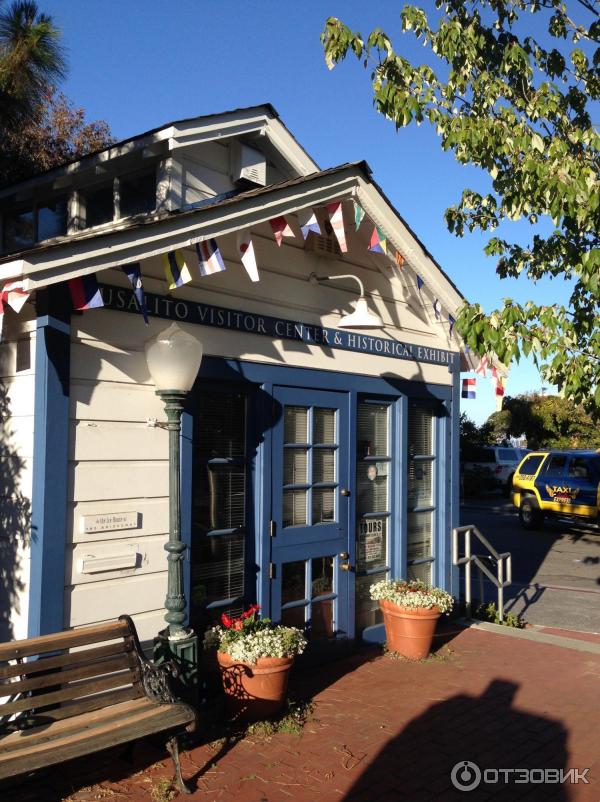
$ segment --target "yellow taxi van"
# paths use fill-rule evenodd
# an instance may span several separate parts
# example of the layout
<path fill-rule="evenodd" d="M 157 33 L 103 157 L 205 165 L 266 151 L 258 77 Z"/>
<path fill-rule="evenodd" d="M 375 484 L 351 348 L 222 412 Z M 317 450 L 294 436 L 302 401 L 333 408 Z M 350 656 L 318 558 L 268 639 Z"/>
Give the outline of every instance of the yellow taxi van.
<path fill-rule="evenodd" d="M 530 452 L 520 462 L 514 474 L 512 486 L 512 503 L 517 507 L 522 526 L 526 529 L 540 529 L 546 515 L 575 516 L 597 522 L 600 508 L 600 451 L 566 450 L 539 450 Z"/>

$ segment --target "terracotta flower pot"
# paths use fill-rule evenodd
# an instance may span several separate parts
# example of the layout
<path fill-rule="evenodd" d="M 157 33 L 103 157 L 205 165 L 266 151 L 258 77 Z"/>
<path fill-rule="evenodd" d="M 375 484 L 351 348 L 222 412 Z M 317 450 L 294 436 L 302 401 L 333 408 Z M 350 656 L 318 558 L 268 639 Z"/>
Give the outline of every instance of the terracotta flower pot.
<path fill-rule="evenodd" d="M 264 719 L 274 715 L 281 709 L 284 703 L 288 684 L 289 673 L 295 658 L 259 658 L 255 665 L 234 660 L 226 653 L 218 652 L 217 656 L 229 714 L 238 720 L 253 721 Z"/>
<path fill-rule="evenodd" d="M 388 601 L 380 600 L 379 604 L 383 613 L 388 649 L 411 659 L 424 659 L 430 652 L 434 634 L 438 620 L 441 614 L 437 607 L 429 608 L 415 608 L 401 607 Z"/>

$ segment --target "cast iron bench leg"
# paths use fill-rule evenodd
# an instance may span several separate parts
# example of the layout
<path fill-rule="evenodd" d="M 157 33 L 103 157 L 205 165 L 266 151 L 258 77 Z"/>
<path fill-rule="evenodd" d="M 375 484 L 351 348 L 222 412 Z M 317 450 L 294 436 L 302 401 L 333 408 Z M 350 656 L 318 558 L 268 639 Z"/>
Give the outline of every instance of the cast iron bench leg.
<path fill-rule="evenodd" d="M 178 736 L 176 735 L 168 739 L 166 745 L 168 751 L 172 758 L 175 770 L 175 778 L 179 789 L 182 793 L 191 794 L 192 792 L 190 788 L 185 783 L 182 777 L 180 764 L 179 747 Z"/>

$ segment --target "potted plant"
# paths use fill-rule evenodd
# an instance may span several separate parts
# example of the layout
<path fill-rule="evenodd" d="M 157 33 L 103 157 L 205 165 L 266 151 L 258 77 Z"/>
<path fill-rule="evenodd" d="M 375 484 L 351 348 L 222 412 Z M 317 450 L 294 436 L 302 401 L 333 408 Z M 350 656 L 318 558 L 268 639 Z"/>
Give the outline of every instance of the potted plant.
<path fill-rule="evenodd" d="M 378 601 L 383 614 L 388 649 L 411 659 L 422 659 L 429 654 L 437 622 L 441 614 L 450 612 L 454 602 L 453 597 L 447 592 L 439 588 L 429 586 L 420 580 L 383 580 L 373 584 L 370 589 L 371 598 Z"/>
<path fill-rule="evenodd" d="M 224 613 L 221 617 L 221 623 L 205 632 L 204 649 L 217 649 L 217 657 L 229 712 L 235 719 L 250 721 L 270 717 L 280 710 L 285 700 L 289 675 L 295 656 L 303 652 L 307 642 L 302 631 L 297 628 L 274 624 L 271 620 L 256 617 L 260 606 L 252 605 L 238 618 L 231 618 Z"/>

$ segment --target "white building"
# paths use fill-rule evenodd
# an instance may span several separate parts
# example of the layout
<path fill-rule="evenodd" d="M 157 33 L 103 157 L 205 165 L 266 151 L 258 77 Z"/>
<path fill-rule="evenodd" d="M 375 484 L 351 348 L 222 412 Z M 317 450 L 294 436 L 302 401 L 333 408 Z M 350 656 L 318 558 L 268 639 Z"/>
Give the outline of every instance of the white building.
<path fill-rule="evenodd" d="M 146 367 L 143 343 L 175 320 L 203 342 L 205 356 L 183 420 L 181 484 L 186 588 L 191 622 L 200 629 L 219 614 L 256 600 L 272 619 L 306 625 L 313 639 L 381 638 L 378 611 L 367 595 L 370 583 L 385 576 L 417 576 L 457 593 L 450 557 L 450 531 L 458 522 L 459 341 L 451 324 L 463 297 L 383 194 L 363 161 L 321 171 L 281 122 L 272 106 L 266 105 L 169 124 L 0 192 L 2 239 L 0 285 L 20 279 L 31 295 L 18 315 L 6 305 L 0 359 L 3 459 L 1 639 L 34 635 L 132 614 L 142 639 L 148 641 L 163 627 L 168 523 L 168 433 L 151 423 L 165 416 Z M 355 275 L 365 284 L 368 307 L 382 317 L 378 330 L 342 329 L 339 324 L 358 298 L 353 278 L 318 284 L 309 276 Z M 68 280 L 95 275 L 102 288 L 104 307 L 74 313 Z M 194 243 L 215 238 L 227 270 L 201 277 Z M 181 250 L 193 281 L 169 291 L 162 254 Z M 139 263 L 151 323 L 146 328 L 122 266 Z M 239 258 L 238 233 L 251 232 L 260 281 L 251 281 Z M 333 204 L 342 203 L 347 252 L 342 252 L 330 220 Z M 283 215 L 294 233 L 277 244 L 269 221 Z M 367 249 L 375 226 L 386 239 L 387 255 Z M 322 233 L 303 238 L 300 227 L 314 211 Z M 355 203 L 366 213 L 357 231 Z"/>

